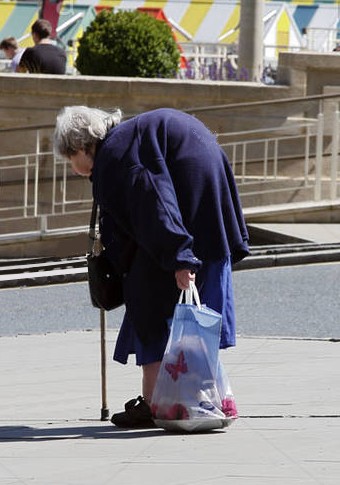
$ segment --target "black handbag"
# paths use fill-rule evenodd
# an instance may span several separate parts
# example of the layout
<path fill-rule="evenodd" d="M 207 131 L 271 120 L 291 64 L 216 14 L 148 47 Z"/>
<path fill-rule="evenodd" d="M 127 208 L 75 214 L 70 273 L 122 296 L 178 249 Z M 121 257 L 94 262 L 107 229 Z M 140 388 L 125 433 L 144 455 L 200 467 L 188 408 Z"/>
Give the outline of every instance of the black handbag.
<path fill-rule="evenodd" d="M 124 304 L 123 289 L 123 276 L 117 273 L 107 257 L 105 257 L 105 250 L 103 250 L 100 242 L 97 237 L 95 228 L 97 215 L 97 204 L 93 201 L 89 232 L 89 252 L 87 256 L 88 278 L 89 289 L 92 305 L 97 308 L 102 309 L 107 311 L 115 309 Z"/>

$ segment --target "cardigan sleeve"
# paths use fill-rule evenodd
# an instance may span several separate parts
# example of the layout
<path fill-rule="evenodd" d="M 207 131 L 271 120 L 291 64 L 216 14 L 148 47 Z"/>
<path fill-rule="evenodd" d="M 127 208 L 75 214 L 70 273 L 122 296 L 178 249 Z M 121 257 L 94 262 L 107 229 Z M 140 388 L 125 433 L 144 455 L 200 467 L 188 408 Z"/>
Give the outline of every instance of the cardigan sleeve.
<path fill-rule="evenodd" d="M 136 242 L 147 251 L 152 258 L 166 271 L 175 271 L 179 269 L 190 269 L 197 272 L 203 263 L 192 252 L 193 238 L 187 231 L 183 224 L 174 188 L 169 173 L 163 171 L 155 173 L 142 166 L 134 166 L 128 195 L 129 213 L 129 218 Z"/>

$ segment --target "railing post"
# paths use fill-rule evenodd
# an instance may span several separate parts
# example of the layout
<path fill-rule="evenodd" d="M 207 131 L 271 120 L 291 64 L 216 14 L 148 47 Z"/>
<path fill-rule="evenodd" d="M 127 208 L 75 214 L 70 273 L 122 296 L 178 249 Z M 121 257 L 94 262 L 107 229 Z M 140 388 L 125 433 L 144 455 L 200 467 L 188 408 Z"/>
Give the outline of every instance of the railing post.
<path fill-rule="evenodd" d="M 25 163 L 24 182 L 24 191 L 23 210 L 23 216 L 25 219 L 28 215 L 28 194 L 29 174 L 29 159 L 28 155 L 25 155 Z"/>
<path fill-rule="evenodd" d="M 273 175 L 275 180 L 277 179 L 278 173 L 278 140 L 279 139 L 275 138 L 274 143 L 273 163 Z"/>
<path fill-rule="evenodd" d="M 52 188 L 52 199 L 51 203 L 52 211 L 52 215 L 56 214 L 55 213 L 56 201 L 56 192 L 57 172 L 57 160 L 55 155 L 53 155 L 53 169 Z"/>
<path fill-rule="evenodd" d="M 241 182 L 243 183 L 245 182 L 246 170 L 246 152 L 247 146 L 246 148 L 246 143 L 245 141 L 242 145 L 242 175 Z"/>
<path fill-rule="evenodd" d="M 320 112 L 318 115 L 316 142 L 316 150 L 315 173 L 315 178 L 314 201 L 321 201 L 322 174 L 323 154 L 323 142 L 324 120 L 324 115 Z"/>
<path fill-rule="evenodd" d="M 48 222 L 47 221 L 47 215 L 41 215 L 40 218 L 40 231 L 41 235 L 43 235 L 47 233 Z"/>
<path fill-rule="evenodd" d="M 335 200 L 337 196 L 337 180 L 339 148 L 339 131 L 340 127 L 339 118 L 339 109 L 335 109 L 333 116 L 333 121 L 332 144 L 331 162 L 330 173 L 330 199 Z"/>
<path fill-rule="evenodd" d="M 194 79 L 200 79 L 200 57 L 199 46 L 197 45 L 195 45 L 194 50 Z"/>
<path fill-rule="evenodd" d="M 62 192 L 62 211 L 61 209 L 62 214 L 65 214 L 66 210 L 66 199 L 67 181 L 67 162 L 65 158 L 64 157 L 63 164 L 63 173 Z"/>
<path fill-rule="evenodd" d="M 36 148 L 35 167 L 35 171 L 34 192 L 34 217 L 37 217 L 38 213 L 38 205 L 39 183 L 39 168 L 40 146 L 40 130 L 37 130 L 36 135 Z"/>
<path fill-rule="evenodd" d="M 264 145 L 264 158 L 263 173 L 263 177 L 265 181 L 267 180 L 268 172 L 268 155 L 269 141 L 267 140 L 265 140 Z"/>
<path fill-rule="evenodd" d="M 305 152 L 304 171 L 304 182 L 305 186 L 307 186 L 309 179 L 309 169 L 310 149 L 310 142 L 311 130 L 309 125 L 308 125 L 306 130 L 305 147 Z"/>
<path fill-rule="evenodd" d="M 234 174 L 236 175 L 236 162 L 237 150 L 237 146 L 234 142 L 233 146 L 232 155 L 232 169 Z"/>

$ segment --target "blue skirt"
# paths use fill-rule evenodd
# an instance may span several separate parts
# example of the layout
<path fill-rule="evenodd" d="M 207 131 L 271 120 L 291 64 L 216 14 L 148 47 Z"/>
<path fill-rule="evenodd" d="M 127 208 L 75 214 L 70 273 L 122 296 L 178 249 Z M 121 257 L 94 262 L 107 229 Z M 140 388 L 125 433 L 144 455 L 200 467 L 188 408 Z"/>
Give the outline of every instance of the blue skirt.
<path fill-rule="evenodd" d="M 196 283 L 200 296 L 201 302 L 209 307 L 222 314 L 222 326 L 220 348 L 224 348 L 235 346 L 236 341 L 235 328 L 235 314 L 231 266 L 229 259 L 225 261 L 211 262 L 203 265 L 196 277 Z M 125 316 L 119 332 L 114 352 L 113 359 L 123 364 L 127 363 L 130 354 L 136 354 L 136 365 L 143 365 L 159 361 L 161 361 L 167 344 L 169 332 L 165 331 L 161 337 L 155 342 L 148 344 L 142 343 L 136 334 L 133 323 Z"/>

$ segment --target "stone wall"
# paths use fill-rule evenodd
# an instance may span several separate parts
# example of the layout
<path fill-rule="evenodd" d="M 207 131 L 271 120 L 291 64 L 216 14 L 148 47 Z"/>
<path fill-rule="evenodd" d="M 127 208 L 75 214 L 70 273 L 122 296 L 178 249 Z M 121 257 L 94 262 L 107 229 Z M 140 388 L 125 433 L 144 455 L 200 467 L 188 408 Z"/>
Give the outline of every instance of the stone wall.
<path fill-rule="evenodd" d="M 22 127 L 31 125 L 54 124 L 57 112 L 65 105 L 83 104 L 106 109 L 120 107 L 126 116 L 164 106 L 182 109 L 189 109 L 195 112 L 195 108 L 236 103 L 251 103 L 255 101 L 274 100 L 292 96 L 288 86 L 273 87 L 255 83 L 208 82 L 155 79 L 118 78 L 77 76 L 62 76 L 56 77 L 48 75 L 4 74 L 0 75 L 0 128 Z M 244 130 L 271 123 L 265 109 L 258 106 L 252 116 L 241 110 L 198 111 L 194 113 L 215 132 Z M 23 137 L 22 133 L 5 133 L 0 133 L 1 155 L 28 152 L 35 148 L 35 142 L 30 133 Z M 44 150 L 52 145 L 47 137 L 44 142 Z"/>
<path fill-rule="evenodd" d="M 311 109 L 307 110 L 299 103 L 268 105 L 270 101 L 324 93 L 325 87 L 340 86 L 340 53 L 318 54 L 306 53 L 281 53 L 279 58 L 278 73 L 278 85 L 271 86 L 255 83 L 220 81 L 202 81 L 80 76 L 61 76 L 0 73 L 0 129 L 33 125 L 54 124 L 56 115 L 64 105 L 81 104 L 108 109 L 119 106 L 127 117 L 146 110 L 167 106 L 184 110 L 188 109 L 209 126 L 211 130 L 219 133 L 248 130 L 283 125 L 288 117 L 305 115 L 312 116 Z M 35 149 L 35 141 L 30 134 L 0 132 L 1 155 L 28 152 Z M 201 107 L 240 104 L 242 105 L 233 108 L 214 110 L 200 110 Z M 51 135 L 46 135 L 43 140 L 43 148 L 47 150 L 51 148 Z M 313 116 L 318 112 L 318 102 L 312 104 Z"/>

